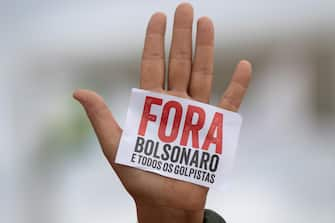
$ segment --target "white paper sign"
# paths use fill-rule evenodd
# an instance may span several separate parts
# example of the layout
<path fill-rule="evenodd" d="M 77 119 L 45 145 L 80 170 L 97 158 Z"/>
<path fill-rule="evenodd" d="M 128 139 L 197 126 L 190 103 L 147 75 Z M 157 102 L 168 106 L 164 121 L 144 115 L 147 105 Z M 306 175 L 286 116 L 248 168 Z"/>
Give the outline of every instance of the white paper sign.
<path fill-rule="evenodd" d="M 121 164 L 137 168 L 164 176 L 181 180 L 208 187 L 217 187 L 221 188 L 231 167 L 235 150 L 237 146 L 238 139 L 241 122 L 241 117 L 239 114 L 196 101 L 138 89 L 132 89 L 130 103 L 127 114 L 126 125 L 123 131 L 115 162 Z"/>

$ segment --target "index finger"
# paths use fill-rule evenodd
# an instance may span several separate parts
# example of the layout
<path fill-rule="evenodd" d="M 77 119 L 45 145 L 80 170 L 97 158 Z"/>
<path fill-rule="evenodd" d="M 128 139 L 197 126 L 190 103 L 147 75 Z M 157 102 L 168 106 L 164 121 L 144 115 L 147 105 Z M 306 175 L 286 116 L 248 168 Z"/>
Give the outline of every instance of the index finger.
<path fill-rule="evenodd" d="M 162 13 L 158 12 L 153 15 L 150 20 L 147 29 L 144 46 L 142 57 L 141 67 L 141 71 L 140 88 L 148 90 L 162 90 L 164 85 L 165 62 L 164 57 L 164 38 L 166 26 L 166 16 Z"/>

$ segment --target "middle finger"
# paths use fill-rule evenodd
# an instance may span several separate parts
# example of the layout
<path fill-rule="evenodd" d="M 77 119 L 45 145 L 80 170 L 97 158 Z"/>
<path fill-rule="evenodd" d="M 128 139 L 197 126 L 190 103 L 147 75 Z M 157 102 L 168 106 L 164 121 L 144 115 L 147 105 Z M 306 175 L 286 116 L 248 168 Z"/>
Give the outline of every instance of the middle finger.
<path fill-rule="evenodd" d="M 187 3 L 183 3 L 178 6 L 175 13 L 173 31 L 172 41 L 170 53 L 168 75 L 168 90 L 171 90 L 181 92 L 186 92 L 187 90 L 191 71 L 192 57 L 192 33 L 193 13 L 193 9 L 191 5 Z"/>

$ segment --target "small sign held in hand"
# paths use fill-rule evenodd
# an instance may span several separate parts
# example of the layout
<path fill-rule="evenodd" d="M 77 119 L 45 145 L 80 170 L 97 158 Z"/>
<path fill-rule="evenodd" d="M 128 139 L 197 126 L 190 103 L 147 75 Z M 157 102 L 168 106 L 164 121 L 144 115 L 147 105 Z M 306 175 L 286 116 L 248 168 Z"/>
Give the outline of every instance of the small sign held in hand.
<path fill-rule="evenodd" d="M 188 99 L 137 89 L 133 89 L 127 115 L 126 125 L 123 132 L 117 154 L 115 162 L 121 164 L 141 169 L 146 171 L 208 187 L 217 187 L 222 188 L 225 176 L 231 168 L 234 154 L 237 145 L 239 132 L 241 124 L 241 116 L 234 112 L 229 111 L 213 106 Z"/>

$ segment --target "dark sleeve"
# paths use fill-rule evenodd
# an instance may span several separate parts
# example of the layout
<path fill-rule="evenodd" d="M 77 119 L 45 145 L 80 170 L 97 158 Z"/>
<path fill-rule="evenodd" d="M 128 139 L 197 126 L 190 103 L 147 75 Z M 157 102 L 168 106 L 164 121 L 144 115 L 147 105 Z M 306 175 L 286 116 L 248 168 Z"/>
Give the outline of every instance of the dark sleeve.
<path fill-rule="evenodd" d="M 203 223 L 226 223 L 225 221 L 220 215 L 213 211 L 208 209 L 206 209 L 205 212 L 204 216 L 204 220 Z"/>

